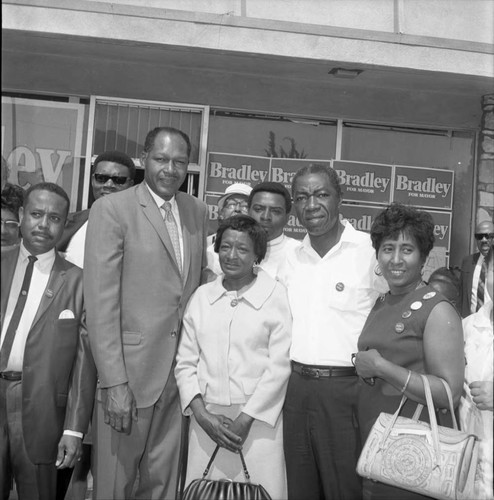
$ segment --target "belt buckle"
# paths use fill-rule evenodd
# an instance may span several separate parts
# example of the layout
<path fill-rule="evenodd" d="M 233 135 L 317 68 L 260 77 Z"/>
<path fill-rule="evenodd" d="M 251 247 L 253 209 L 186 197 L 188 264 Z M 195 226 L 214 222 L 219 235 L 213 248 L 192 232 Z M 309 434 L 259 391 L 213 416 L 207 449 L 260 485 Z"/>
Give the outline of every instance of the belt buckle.
<path fill-rule="evenodd" d="M 315 368 L 311 368 L 304 366 L 303 365 L 301 371 L 303 376 L 306 376 L 314 378 L 320 378 L 320 372 L 319 370 Z"/>

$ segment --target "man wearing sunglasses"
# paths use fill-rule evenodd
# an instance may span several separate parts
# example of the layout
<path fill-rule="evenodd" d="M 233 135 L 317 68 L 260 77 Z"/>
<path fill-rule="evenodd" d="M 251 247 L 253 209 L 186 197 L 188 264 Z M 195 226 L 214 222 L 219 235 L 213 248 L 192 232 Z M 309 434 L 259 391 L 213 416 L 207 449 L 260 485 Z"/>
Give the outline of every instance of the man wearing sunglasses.
<path fill-rule="evenodd" d="M 104 196 L 127 189 L 133 185 L 135 176 L 136 169 L 133 161 L 130 157 L 123 153 L 118 151 L 108 151 L 99 155 L 94 162 L 93 167 L 93 173 L 91 177 L 91 184 L 93 197 L 95 201 Z M 58 250 L 65 253 L 66 259 L 71 262 L 82 268 L 83 267 L 85 238 L 89 213 L 89 209 L 69 214 L 63 235 L 57 246 Z"/>
<path fill-rule="evenodd" d="M 469 255 L 463 259 L 461 267 L 461 306 L 460 310 L 463 318 L 477 311 L 486 302 L 494 297 L 489 297 L 488 292 L 485 286 L 487 269 L 486 258 L 494 243 L 494 224 L 490 221 L 482 221 L 476 226 L 475 237 L 479 252 Z"/>

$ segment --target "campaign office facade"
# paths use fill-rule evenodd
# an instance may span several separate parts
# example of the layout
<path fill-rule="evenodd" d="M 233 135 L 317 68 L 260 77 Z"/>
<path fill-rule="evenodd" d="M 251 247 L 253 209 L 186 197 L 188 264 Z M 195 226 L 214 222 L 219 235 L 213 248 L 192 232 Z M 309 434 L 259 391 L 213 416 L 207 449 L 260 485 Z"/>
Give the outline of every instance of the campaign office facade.
<path fill-rule="evenodd" d="M 430 212 L 435 222 L 436 246 L 427 267 L 431 269 L 445 264 L 456 265 L 473 249 L 472 236 L 476 222 L 493 216 L 494 126 L 494 49 L 493 36 L 494 0 L 417 0 L 408 3 L 402 0 L 307 0 L 301 1 L 221 0 L 209 1 L 187 0 L 7 0 L 2 2 L 2 153 L 11 166 L 10 180 L 26 187 L 43 179 L 61 184 L 71 196 L 73 211 L 91 205 L 90 180 L 91 159 L 105 150 L 119 149 L 138 161 L 146 133 L 157 125 L 171 125 L 188 132 L 193 145 L 190 173 L 182 188 L 206 201 L 210 207 L 211 231 L 215 229 L 217 199 L 232 182 L 256 183 L 271 179 L 289 187 L 295 170 L 308 163 L 326 163 L 337 171 L 344 191 L 342 214 L 359 229 L 368 231 L 375 215 L 392 200 L 408 203 Z M 292 213 L 287 233 L 302 238 L 303 230 Z"/>

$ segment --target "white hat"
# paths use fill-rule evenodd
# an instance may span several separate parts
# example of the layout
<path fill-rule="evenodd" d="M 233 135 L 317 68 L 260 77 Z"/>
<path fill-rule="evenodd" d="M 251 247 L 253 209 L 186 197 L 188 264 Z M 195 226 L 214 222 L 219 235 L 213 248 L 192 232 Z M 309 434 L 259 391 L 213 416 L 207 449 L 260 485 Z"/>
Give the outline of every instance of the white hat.
<path fill-rule="evenodd" d="M 231 195 L 238 194 L 248 197 L 252 191 L 252 187 L 246 184 L 240 183 L 235 183 L 227 187 L 224 194 L 218 201 L 218 207 L 220 211 L 222 210 L 224 205 L 226 201 Z"/>

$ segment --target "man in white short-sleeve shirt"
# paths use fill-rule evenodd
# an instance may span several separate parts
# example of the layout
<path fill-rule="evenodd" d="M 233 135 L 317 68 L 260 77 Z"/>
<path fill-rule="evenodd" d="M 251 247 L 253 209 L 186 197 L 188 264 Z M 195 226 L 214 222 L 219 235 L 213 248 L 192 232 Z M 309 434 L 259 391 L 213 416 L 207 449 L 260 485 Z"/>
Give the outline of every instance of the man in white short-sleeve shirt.
<path fill-rule="evenodd" d="M 289 499 L 361 499 L 361 482 L 355 471 L 360 445 L 356 420 L 357 376 L 351 361 L 351 354 L 357 350 L 357 341 L 368 314 L 381 292 L 386 290 L 385 282 L 374 272 L 377 262 L 369 235 L 354 229 L 348 221 L 340 221 L 340 209 L 342 194 L 337 173 L 332 169 L 322 165 L 310 165 L 298 171 L 293 179 L 292 192 L 298 219 L 308 232 L 301 245 L 289 254 L 278 278 L 287 286 L 293 318 L 291 357 L 292 369 L 284 410 L 284 443 L 287 468 Z"/>

